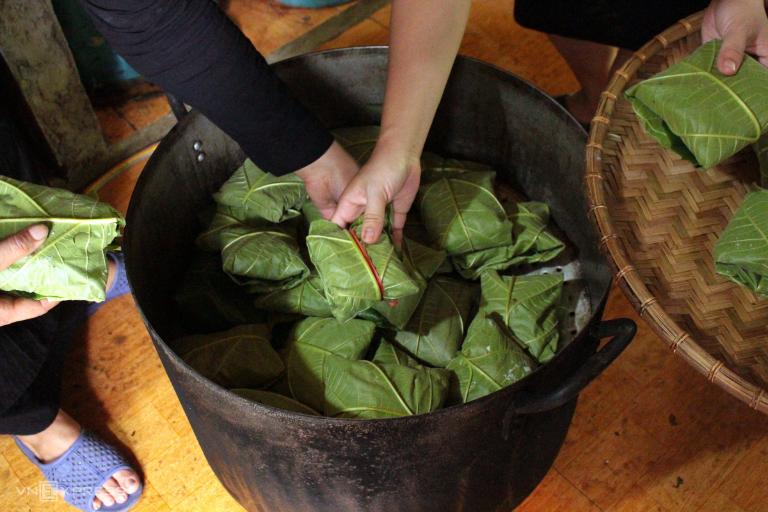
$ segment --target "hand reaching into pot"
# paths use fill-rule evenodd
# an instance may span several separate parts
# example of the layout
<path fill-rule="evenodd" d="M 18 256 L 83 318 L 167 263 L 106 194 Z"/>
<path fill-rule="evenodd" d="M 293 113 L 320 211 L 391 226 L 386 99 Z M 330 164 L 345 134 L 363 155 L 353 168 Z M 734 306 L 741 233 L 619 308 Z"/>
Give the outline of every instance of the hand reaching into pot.
<path fill-rule="evenodd" d="M 393 157 L 393 152 L 382 149 L 382 144 L 378 144 L 370 159 L 345 190 L 331 220 L 337 224 L 344 226 L 356 220 L 360 215 L 365 215 L 361 233 L 364 243 L 374 243 L 378 240 L 385 225 L 387 204 L 392 203 L 392 233 L 395 245 L 400 245 L 407 214 L 416 196 L 419 186 L 421 168 L 418 155 Z"/>
<path fill-rule="evenodd" d="M 752 54 L 763 66 L 768 66 L 768 17 L 766 13 L 766 5 L 764 0 L 713 0 L 706 10 L 702 25 L 702 38 L 704 42 L 714 39 L 722 39 L 723 43 L 717 61 L 718 70 L 726 75 L 734 75 L 739 68 L 743 60 L 745 52 Z"/>
<path fill-rule="evenodd" d="M 342 193 L 348 184 L 358 172 L 359 168 L 355 161 L 341 146 L 338 142 L 334 141 L 326 152 L 314 162 L 295 172 L 304 182 L 308 195 L 325 219 L 331 219 Z"/>
<path fill-rule="evenodd" d="M 399 245 L 407 214 L 416 196 L 420 178 L 420 156 L 457 52 L 469 14 L 471 1 L 467 0 L 394 0 L 392 4 L 390 39 L 390 58 L 382 117 L 380 136 L 372 155 L 361 171 L 351 182 L 340 198 L 332 220 L 343 227 L 364 213 L 363 240 L 367 243 L 376 243 L 384 227 L 387 203 L 392 203 L 394 213 L 392 227 L 394 242 Z"/>
<path fill-rule="evenodd" d="M 0 241 L 0 270 L 4 270 L 20 259 L 31 254 L 43 244 L 48 234 L 48 228 L 41 224 L 36 224 L 14 234 Z M 0 295 L 0 326 L 3 326 L 43 315 L 57 305 L 57 301 L 40 301 L 7 295 Z"/>

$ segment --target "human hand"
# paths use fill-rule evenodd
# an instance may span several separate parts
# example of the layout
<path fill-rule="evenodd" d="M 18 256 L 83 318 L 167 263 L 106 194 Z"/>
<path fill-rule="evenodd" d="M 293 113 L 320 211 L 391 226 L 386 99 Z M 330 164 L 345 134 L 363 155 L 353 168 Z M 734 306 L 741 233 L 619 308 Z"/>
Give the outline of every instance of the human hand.
<path fill-rule="evenodd" d="M 714 39 L 722 39 L 723 43 L 717 59 L 718 70 L 725 75 L 734 75 L 739 68 L 743 60 L 745 51 L 755 56 L 763 66 L 768 66 L 768 19 L 764 0 L 712 0 L 705 13 L 702 25 L 702 38 L 704 42 Z"/>
<path fill-rule="evenodd" d="M 357 174 L 359 167 L 352 157 L 335 141 L 318 160 L 295 172 L 304 182 L 308 195 L 325 219 L 330 219 L 336 209 L 338 200 L 349 182 Z"/>
<path fill-rule="evenodd" d="M 14 234 L 0 241 L 0 270 L 4 270 L 20 259 L 31 254 L 43 244 L 48 234 L 48 228 L 41 224 L 36 224 Z M 41 301 L 7 295 L 0 295 L 0 327 L 13 323 L 41 316 L 58 304 L 58 302 L 45 300 Z"/>
<path fill-rule="evenodd" d="M 371 157 L 361 170 L 349 184 L 339 200 L 338 207 L 331 220 L 343 228 L 364 213 L 364 218 L 361 232 L 364 243 L 374 243 L 378 241 L 385 224 L 387 204 L 393 203 L 392 233 L 395 244 L 400 245 L 407 214 L 418 192 L 421 170 L 419 157 L 394 157 L 393 153 L 377 145 Z"/>

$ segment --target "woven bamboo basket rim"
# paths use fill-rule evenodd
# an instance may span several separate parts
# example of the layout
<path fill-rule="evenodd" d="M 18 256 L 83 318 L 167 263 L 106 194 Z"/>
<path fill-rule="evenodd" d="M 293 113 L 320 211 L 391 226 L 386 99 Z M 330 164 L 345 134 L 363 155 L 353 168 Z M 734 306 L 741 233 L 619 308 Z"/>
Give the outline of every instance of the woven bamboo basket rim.
<path fill-rule="evenodd" d="M 592 121 L 586 149 L 586 169 L 585 178 L 589 207 L 589 216 L 599 232 L 601 248 L 607 255 L 615 274 L 615 279 L 625 295 L 640 315 L 675 354 L 683 358 L 710 381 L 758 411 L 768 415 L 768 394 L 765 389 L 750 382 L 735 371 L 725 362 L 713 356 L 700 345 L 693 336 L 670 317 L 660 303 L 659 298 L 649 291 L 635 266 L 620 242 L 620 235 L 613 222 L 606 198 L 606 179 L 603 166 L 603 142 L 608 134 L 615 105 L 629 83 L 647 60 L 670 45 L 695 33 L 701 27 L 703 11 L 678 22 L 657 36 L 636 52 L 615 74 L 603 94 L 597 111 Z"/>

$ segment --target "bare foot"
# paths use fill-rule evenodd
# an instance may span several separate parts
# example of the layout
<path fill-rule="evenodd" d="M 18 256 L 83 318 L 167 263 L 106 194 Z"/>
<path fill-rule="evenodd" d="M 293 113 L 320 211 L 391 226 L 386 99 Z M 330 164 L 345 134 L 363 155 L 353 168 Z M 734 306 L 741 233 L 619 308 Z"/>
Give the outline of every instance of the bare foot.
<path fill-rule="evenodd" d="M 59 410 L 54 422 L 42 432 L 29 436 L 17 436 L 36 456 L 43 464 L 52 462 L 62 455 L 73 444 L 80 434 L 82 428 L 76 421 L 63 411 Z M 106 482 L 102 488 L 97 491 L 93 503 L 95 509 L 107 506 L 123 503 L 128 499 L 128 495 L 135 493 L 139 487 L 139 476 L 132 470 L 122 470 L 113 474 L 111 479 Z M 110 277 L 115 278 L 111 267 Z"/>

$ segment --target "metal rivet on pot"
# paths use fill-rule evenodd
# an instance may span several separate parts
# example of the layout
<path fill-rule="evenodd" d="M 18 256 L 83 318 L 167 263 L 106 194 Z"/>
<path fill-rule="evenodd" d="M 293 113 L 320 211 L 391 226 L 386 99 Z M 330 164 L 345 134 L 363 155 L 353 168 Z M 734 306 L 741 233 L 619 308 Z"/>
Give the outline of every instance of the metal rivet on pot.
<path fill-rule="evenodd" d="M 202 162 L 205 160 L 206 154 L 203 152 L 199 152 L 201 153 L 198 153 L 196 158 L 198 162 Z"/>
<path fill-rule="evenodd" d="M 202 147 L 203 143 L 199 140 L 197 140 L 193 142 L 193 149 L 196 151 L 200 151 Z"/>

